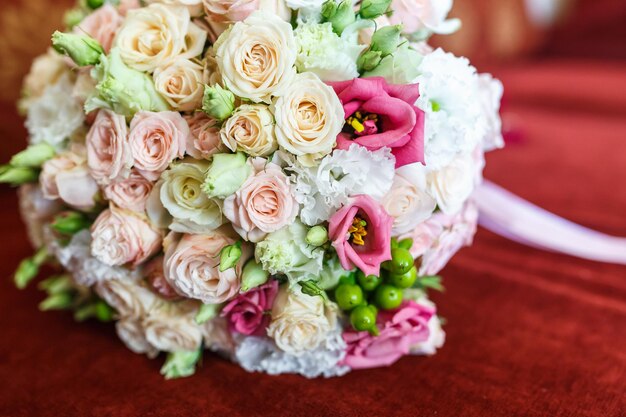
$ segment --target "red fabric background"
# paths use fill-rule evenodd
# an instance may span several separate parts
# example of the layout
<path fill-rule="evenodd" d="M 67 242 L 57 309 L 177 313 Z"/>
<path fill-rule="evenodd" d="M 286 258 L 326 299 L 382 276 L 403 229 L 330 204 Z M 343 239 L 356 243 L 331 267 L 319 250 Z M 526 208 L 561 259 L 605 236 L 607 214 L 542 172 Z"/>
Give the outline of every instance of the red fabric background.
<path fill-rule="evenodd" d="M 113 326 L 96 323 L 75 324 L 69 313 L 38 313 L 37 304 L 44 296 L 33 288 L 20 292 L 13 287 L 10 276 L 19 259 L 31 253 L 17 214 L 17 200 L 12 190 L 2 186 L 0 213 L 0 388 L 0 416 L 58 416 L 81 415 L 115 416 L 254 415 L 281 416 L 622 416 L 626 415 L 626 267 L 588 262 L 519 246 L 480 229 L 474 246 L 461 252 L 443 272 L 447 293 L 435 296 L 441 314 L 447 319 L 448 342 L 435 357 L 406 357 L 390 368 L 354 372 L 342 378 L 309 380 L 294 376 L 272 377 L 260 374 L 248 374 L 235 365 L 205 353 L 203 365 L 193 378 L 165 382 L 158 373 L 162 360 L 151 361 L 128 351 L 116 338 Z M 607 233 L 626 236 L 626 63 L 552 59 L 541 62 L 492 70 L 506 85 L 505 123 L 522 134 L 520 139 L 501 151 L 489 154 L 486 177 L 557 214 Z M 4 140 L 26 136 L 11 105 L 2 104 L 0 130 Z"/>

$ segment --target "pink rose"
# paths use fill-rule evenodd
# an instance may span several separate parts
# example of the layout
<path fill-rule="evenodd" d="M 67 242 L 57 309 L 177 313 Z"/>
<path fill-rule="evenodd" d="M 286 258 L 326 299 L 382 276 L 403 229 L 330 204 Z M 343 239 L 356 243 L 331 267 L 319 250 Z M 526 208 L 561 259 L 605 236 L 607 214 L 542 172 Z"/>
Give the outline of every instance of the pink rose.
<path fill-rule="evenodd" d="M 231 331 L 237 332 L 246 335 L 252 335 L 263 336 L 270 320 L 268 313 L 272 308 L 275 299 L 278 292 L 278 281 L 273 280 L 268 283 L 241 294 L 227 304 L 222 310 L 221 315 L 227 318 Z"/>
<path fill-rule="evenodd" d="M 232 223 L 233 228 L 245 239 L 252 242 L 257 242 L 263 239 L 267 233 L 276 231 L 292 223 L 297 215 L 299 206 L 295 199 L 292 187 L 287 177 L 279 166 L 262 158 L 254 158 L 253 163 L 256 173 L 247 179 L 236 193 L 226 198 L 224 202 L 223 213 Z"/>
<path fill-rule="evenodd" d="M 87 156 L 87 160 L 90 172 L 94 179 L 101 184 L 107 184 L 114 180 L 124 178 L 128 176 L 132 162 L 132 157 L 130 147 L 128 141 L 128 131 L 125 118 L 109 110 L 104 109 L 99 111 L 86 137 Z"/>
<path fill-rule="evenodd" d="M 329 236 L 336 251 L 343 269 L 352 270 L 356 266 L 367 275 L 379 275 L 381 263 L 391 259 L 391 252 L 390 243 L 393 218 L 387 214 L 380 204 L 367 195 L 359 195 L 352 198 L 338 211 L 331 218 L 329 224 Z"/>
<path fill-rule="evenodd" d="M 106 53 L 110 52 L 117 29 L 121 26 L 123 18 L 113 6 L 109 4 L 105 4 L 89 15 L 74 29 L 74 33 L 86 33 L 101 44 Z"/>
<path fill-rule="evenodd" d="M 371 336 L 368 331 L 359 332 L 352 330 L 343 332 L 343 338 L 347 345 L 347 352 L 342 364 L 354 369 L 364 369 L 391 365 L 401 357 L 409 353 L 411 346 L 426 341 L 429 336 L 429 321 L 436 312 L 435 308 L 418 304 L 412 300 L 404 303 L 399 309 L 389 311 L 381 310 L 378 315 L 378 321 L 380 332 L 379 336 Z"/>
<path fill-rule="evenodd" d="M 105 264 L 112 266 L 129 264 L 136 266 L 142 263 L 161 249 L 162 235 L 150 225 L 147 220 L 134 213 L 120 209 L 112 205 L 108 209 L 102 212 L 91 227 L 92 240 L 91 247 L 92 255 Z"/>
<path fill-rule="evenodd" d="M 191 132 L 186 148 L 187 154 L 196 159 L 209 159 L 211 155 L 225 150 L 220 138 L 220 128 L 216 120 L 208 116 L 203 112 L 198 112 L 190 116 L 184 116 L 188 124 Z"/>
<path fill-rule="evenodd" d="M 154 185 L 150 180 L 148 180 L 136 171 L 133 170 L 128 178 L 122 179 L 108 184 L 104 189 L 105 197 L 119 207 L 130 210 L 135 212 L 142 213 L 146 210 L 146 204 Z"/>
<path fill-rule="evenodd" d="M 448 262 L 462 247 L 471 245 L 477 227 L 478 211 L 475 203 L 470 199 L 456 215 L 447 215 L 442 212 L 435 213 L 432 217 L 419 225 L 411 232 L 400 236 L 399 239 L 412 238 L 413 242 L 411 253 L 416 258 L 421 257 L 421 263 L 419 270 L 419 275 L 434 275 L 440 272 Z"/>
<path fill-rule="evenodd" d="M 243 253 L 237 265 L 224 271 L 219 271 L 220 253 L 224 247 L 235 243 L 235 234 L 229 228 L 221 228 L 202 235 L 193 235 L 170 233 L 166 239 L 165 244 L 164 275 L 168 282 L 179 294 L 189 298 L 198 299 L 207 304 L 216 304 L 224 302 L 236 296 L 240 290 L 242 266 L 250 254 L 250 248 L 246 245 L 242 246 Z"/>
<path fill-rule="evenodd" d="M 402 85 L 389 85 L 381 76 L 371 78 L 359 78 L 348 81 L 329 83 L 337 94 L 343 105 L 346 121 L 344 132 L 337 137 L 337 148 L 347 150 L 352 143 L 356 143 L 372 151 L 385 147 L 390 147 L 396 159 L 396 168 L 416 162 L 424 162 L 424 112 L 414 105 L 419 96 L 419 88 L 418 84 Z"/>
<path fill-rule="evenodd" d="M 157 112 L 139 111 L 131 121 L 129 140 L 135 168 L 146 178 L 153 181 L 157 180 L 162 172 L 167 168 L 170 162 L 177 158 L 181 158 L 185 155 L 186 146 L 190 133 L 188 124 L 178 112 Z"/>
<path fill-rule="evenodd" d="M 120 0 L 118 7 L 118 10 L 121 15 L 126 16 L 127 13 L 132 10 L 137 9 L 141 7 L 140 1 L 138 0 Z"/>
<path fill-rule="evenodd" d="M 71 206 L 80 210 L 89 210 L 95 207 L 99 189 L 97 184 L 90 174 L 87 165 L 87 161 L 84 155 L 84 148 L 81 146 L 75 146 L 72 150 L 62 153 L 47 161 L 43 164 L 41 173 L 39 179 L 44 198 L 51 200 L 59 199 Z"/>
<path fill-rule="evenodd" d="M 207 19 L 212 22 L 227 23 L 242 21 L 259 8 L 259 0 L 202 0 L 207 15 Z"/>
<path fill-rule="evenodd" d="M 158 256 L 149 261 L 144 268 L 144 275 L 152 290 L 166 300 L 177 300 L 181 298 L 176 291 L 167 281 L 164 276 L 163 266 L 164 258 L 163 256 Z"/>
<path fill-rule="evenodd" d="M 412 34 L 421 30 L 426 30 L 430 32 L 441 34 L 450 34 L 457 30 L 460 26 L 460 21 L 456 19 L 445 20 L 452 7 L 453 0 L 393 0 L 391 6 L 394 13 L 389 16 L 389 20 L 392 25 L 403 24 L 403 32 Z"/>

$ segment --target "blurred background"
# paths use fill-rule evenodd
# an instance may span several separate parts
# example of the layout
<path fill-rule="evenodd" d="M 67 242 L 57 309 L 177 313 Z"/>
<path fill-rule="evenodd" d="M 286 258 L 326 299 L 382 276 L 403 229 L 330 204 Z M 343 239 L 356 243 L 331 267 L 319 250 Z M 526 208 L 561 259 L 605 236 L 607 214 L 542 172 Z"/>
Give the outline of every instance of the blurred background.
<path fill-rule="evenodd" d="M 626 65 L 626 0 L 456 0 L 451 17 L 460 17 L 463 22 L 462 30 L 451 36 L 436 36 L 432 42 L 459 55 L 467 56 L 481 72 L 492 72 L 506 83 L 505 108 L 509 98 L 516 100 L 554 100 L 554 94 L 567 94 L 567 89 L 577 87 L 567 82 L 553 84 L 554 80 L 575 82 L 608 85 L 601 80 L 618 83 L 607 96 L 602 95 L 598 102 L 599 107 L 615 113 L 617 106 L 626 105 L 626 99 L 619 98 L 617 87 L 622 87 Z M 0 51 L 2 58 L 0 65 L 0 126 L 2 137 L 0 144 L 0 160 L 5 161 L 24 146 L 25 134 L 14 104 L 19 95 L 21 82 L 28 70 L 32 59 L 47 48 L 52 31 L 61 27 L 63 12 L 74 4 L 74 0 L 2 0 L 0 11 Z M 529 85 L 534 76 L 540 85 Z M 565 90 L 555 92 L 554 88 Z"/>

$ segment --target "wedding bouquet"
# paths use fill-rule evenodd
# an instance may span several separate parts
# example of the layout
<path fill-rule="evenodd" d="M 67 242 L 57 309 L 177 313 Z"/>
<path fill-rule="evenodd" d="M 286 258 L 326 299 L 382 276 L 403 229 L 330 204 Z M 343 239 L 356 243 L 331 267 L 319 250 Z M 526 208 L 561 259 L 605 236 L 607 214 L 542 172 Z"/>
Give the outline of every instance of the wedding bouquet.
<path fill-rule="evenodd" d="M 429 35 L 455 32 L 461 23 L 447 17 L 452 0 L 201 0 L 83 0 L 67 14 L 67 31 L 53 33 L 51 49 L 35 61 L 25 83 L 20 107 L 25 113 L 30 145 L 0 169 L 0 181 L 19 186 L 20 204 L 30 237 L 38 251 L 19 265 L 15 278 L 20 289 L 37 276 L 42 265 L 49 262 L 62 272 L 38 284 L 48 294 L 41 309 L 72 309 L 77 319 L 115 320 L 116 332 L 131 351 L 153 357 L 162 351 L 168 354 L 162 373 L 168 378 L 192 375 L 204 349 L 215 351 L 251 371 L 301 374 L 308 377 L 341 375 L 353 369 L 387 366 L 408 354 L 433 354 L 444 342 L 442 322 L 427 292 L 442 289 L 438 273 L 459 248 L 472 242 L 478 215 L 471 195 L 481 179 L 485 151 L 503 146 L 498 111 L 503 86 L 489 75 L 479 75 L 467 60 L 428 46 Z"/>

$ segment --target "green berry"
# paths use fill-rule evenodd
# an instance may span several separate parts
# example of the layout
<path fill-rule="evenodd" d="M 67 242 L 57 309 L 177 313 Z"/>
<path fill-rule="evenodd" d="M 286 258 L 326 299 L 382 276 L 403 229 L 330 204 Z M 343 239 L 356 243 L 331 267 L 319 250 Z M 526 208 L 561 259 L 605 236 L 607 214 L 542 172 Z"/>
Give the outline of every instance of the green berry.
<path fill-rule="evenodd" d="M 382 280 L 379 276 L 373 275 L 366 275 L 361 271 L 356 272 L 357 281 L 361 288 L 366 291 L 372 291 L 381 284 Z"/>
<path fill-rule="evenodd" d="M 400 248 L 395 248 L 391 250 L 392 259 L 391 262 L 391 271 L 395 274 L 403 274 L 409 271 L 414 264 L 414 260 L 411 254 L 408 250 Z"/>
<path fill-rule="evenodd" d="M 363 303 L 363 292 L 361 288 L 357 285 L 345 284 L 341 284 L 336 288 L 335 293 L 335 298 L 337 303 L 341 309 L 346 311 L 350 310 L 359 305 Z"/>
<path fill-rule="evenodd" d="M 415 282 L 417 278 L 417 270 L 414 265 L 407 273 L 403 274 L 391 274 L 389 279 L 389 283 L 397 287 L 402 289 L 411 287 Z"/>
<path fill-rule="evenodd" d="M 393 286 L 385 284 L 378 287 L 374 295 L 374 299 L 376 306 L 382 309 L 387 310 L 391 310 L 399 307 L 402 302 L 403 298 L 402 290 Z"/>
<path fill-rule="evenodd" d="M 354 329 L 358 331 L 364 331 L 372 329 L 376 323 L 376 318 L 377 314 L 370 307 L 366 305 L 360 305 L 353 309 L 350 315 L 350 321 Z"/>
<path fill-rule="evenodd" d="M 99 8 L 104 5 L 104 0 L 87 0 L 87 5 L 90 9 L 94 10 Z"/>

